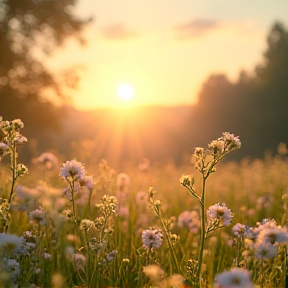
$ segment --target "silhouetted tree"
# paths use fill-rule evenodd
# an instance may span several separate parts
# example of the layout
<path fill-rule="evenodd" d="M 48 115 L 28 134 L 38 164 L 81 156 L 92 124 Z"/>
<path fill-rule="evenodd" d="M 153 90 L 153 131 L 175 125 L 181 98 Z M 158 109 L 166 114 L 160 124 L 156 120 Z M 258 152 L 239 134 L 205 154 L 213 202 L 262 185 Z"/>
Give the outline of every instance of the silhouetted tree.
<path fill-rule="evenodd" d="M 45 67 L 41 58 L 46 57 L 58 46 L 62 45 L 66 38 L 73 36 L 82 43 L 81 30 L 89 20 L 82 20 L 74 17 L 72 8 L 76 5 L 76 0 L 0 0 L 0 114 L 6 120 L 11 120 L 15 118 L 20 118 L 29 129 L 25 128 L 26 133 L 32 130 L 40 133 L 44 130 L 57 128 L 62 111 L 58 109 L 43 96 L 43 92 L 49 89 L 54 96 L 59 100 L 64 100 L 64 94 L 61 89 L 61 85 L 66 84 L 61 81 Z"/>
<path fill-rule="evenodd" d="M 288 124 L 288 34 L 283 25 L 279 23 L 275 23 L 268 35 L 267 40 L 268 47 L 264 55 L 264 60 L 262 65 L 258 65 L 255 69 L 255 75 L 251 76 L 242 71 L 237 82 L 232 84 L 225 75 L 211 75 L 203 85 L 198 97 L 198 102 L 191 117 L 191 128 L 194 139 L 189 139 L 195 141 L 195 136 L 201 144 L 212 139 L 224 131 L 229 131 L 241 136 L 243 146 L 237 154 L 242 156 L 249 155 L 256 157 L 262 157 L 266 149 L 276 150 L 279 143 L 284 142 L 288 143 L 288 132 L 287 128 Z"/>

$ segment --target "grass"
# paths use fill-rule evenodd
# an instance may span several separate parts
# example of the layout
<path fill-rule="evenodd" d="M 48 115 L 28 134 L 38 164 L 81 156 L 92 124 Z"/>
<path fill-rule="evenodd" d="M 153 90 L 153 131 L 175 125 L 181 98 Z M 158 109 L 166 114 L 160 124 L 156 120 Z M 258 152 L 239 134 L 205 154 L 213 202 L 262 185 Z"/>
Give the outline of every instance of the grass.
<path fill-rule="evenodd" d="M 201 192 L 203 177 L 190 163 L 179 167 L 168 164 L 147 166 L 145 170 L 140 170 L 136 167 L 127 165 L 125 171 L 116 171 L 104 160 L 96 165 L 92 163 L 82 163 L 89 168 L 87 175 L 93 175 L 94 183 L 90 188 L 77 186 L 77 179 L 59 177 L 61 164 L 35 161 L 29 165 L 29 173 L 15 179 L 17 162 L 11 172 L 8 160 L 0 162 L 1 231 L 0 236 L 0 287 L 7 287 L 140 287 L 220 287 L 224 271 L 236 271 L 231 269 L 239 268 L 242 274 L 238 275 L 236 286 L 226 285 L 226 287 L 285 287 L 286 276 L 287 214 L 288 192 L 288 160 L 284 154 L 272 156 L 268 154 L 262 159 L 251 160 L 243 159 L 240 163 L 220 161 L 217 165 L 217 171 L 210 176 L 205 188 L 205 211 L 216 203 L 225 203 L 234 214 L 231 224 L 222 228 L 221 216 L 217 221 L 212 223 L 214 228 L 205 237 L 201 263 L 199 264 L 201 209 L 200 202 L 179 183 L 182 175 L 189 175 L 194 179 L 193 190 Z M 152 229 L 160 231 L 163 235 L 160 248 L 147 245 L 142 240 L 142 231 Z M 197 211 L 199 225 L 192 231 L 177 219 L 183 211 Z M 232 229 L 239 222 L 257 234 L 254 238 L 243 234 L 236 236 Z M 74 187 L 73 201 L 62 192 L 69 187 Z M 249 271 L 250 284 L 244 285 L 244 271 Z M 276 237 L 273 243 L 262 240 L 272 236 Z M 259 244 L 269 245 L 259 252 Z M 13 193 L 9 204 L 11 185 L 13 185 Z M 269 257 L 275 247 L 277 253 Z M 260 239 L 260 233 L 264 238 Z"/>

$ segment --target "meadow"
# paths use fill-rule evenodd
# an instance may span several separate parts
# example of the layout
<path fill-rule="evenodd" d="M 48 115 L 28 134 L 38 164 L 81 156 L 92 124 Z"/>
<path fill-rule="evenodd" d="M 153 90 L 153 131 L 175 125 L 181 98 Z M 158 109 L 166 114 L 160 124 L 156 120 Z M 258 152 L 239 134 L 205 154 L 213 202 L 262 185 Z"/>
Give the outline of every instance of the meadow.
<path fill-rule="evenodd" d="M 0 287 L 50 287 L 54 288 L 79 287 L 157 287 L 161 288 L 176 287 L 213 287 L 217 288 L 262 287 L 286 287 L 287 263 L 288 177 L 288 161 L 286 145 L 280 144 L 277 155 L 266 154 L 262 159 L 244 159 L 239 162 L 225 161 L 225 156 L 241 148 L 241 138 L 225 131 L 205 147 L 196 147 L 186 165 L 176 166 L 169 162 L 160 164 L 144 158 L 137 166 L 127 164 L 121 171 L 117 171 L 104 160 L 93 164 L 86 155 L 82 160 L 78 150 L 77 159 L 65 159 L 48 151 L 41 154 L 26 166 L 18 162 L 22 147 L 28 140 L 20 133 L 24 125 L 20 119 L 10 121 L 0 119 L 0 237 Z"/>

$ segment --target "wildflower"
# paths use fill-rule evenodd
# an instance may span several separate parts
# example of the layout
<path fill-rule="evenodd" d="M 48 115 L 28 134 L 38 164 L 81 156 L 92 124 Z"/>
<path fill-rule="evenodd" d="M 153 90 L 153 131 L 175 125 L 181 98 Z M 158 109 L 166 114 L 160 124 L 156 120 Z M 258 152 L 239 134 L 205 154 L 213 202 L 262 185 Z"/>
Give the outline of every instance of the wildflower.
<path fill-rule="evenodd" d="M 127 258 L 125 258 L 121 261 L 124 263 L 129 263 L 131 261 Z"/>
<path fill-rule="evenodd" d="M 252 283 L 250 278 L 250 274 L 247 270 L 240 268 L 233 268 L 229 271 L 225 271 L 217 275 L 216 274 L 214 286 L 216 288 L 224 287 L 227 288 L 253 288 L 253 283 Z"/>
<path fill-rule="evenodd" d="M 51 260 L 52 258 L 51 254 L 47 253 L 43 253 L 43 258 L 47 260 Z"/>
<path fill-rule="evenodd" d="M 5 270 L 9 272 L 11 276 L 11 277 L 15 282 L 20 276 L 20 266 L 19 262 L 14 259 L 8 259 L 6 264 L 6 268 Z"/>
<path fill-rule="evenodd" d="M 190 177 L 192 176 L 188 175 L 183 175 L 182 177 L 181 175 L 180 181 L 181 185 L 184 185 L 182 186 L 192 188 L 194 183 L 194 179 Z"/>
<path fill-rule="evenodd" d="M 200 226 L 200 222 L 198 213 L 195 211 L 183 211 L 178 217 L 178 224 L 180 227 L 184 226 L 188 228 L 192 233 L 198 233 Z"/>
<path fill-rule="evenodd" d="M 40 226 L 42 226 L 46 225 L 46 216 L 44 212 L 38 209 L 35 210 L 29 213 L 29 219 L 39 223 Z"/>
<path fill-rule="evenodd" d="M 255 229 L 249 226 L 245 226 L 244 238 L 245 237 L 247 239 L 253 240 L 253 241 L 257 238 L 257 234 L 258 234 L 255 230 Z"/>
<path fill-rule="evenodd" d="M 167 287 L 186 287 L 183 284 L 185 280 L 185 279 L 182 275 L 176 274 L 174 274 L 172 275 L 167 278 L 166 279 Z"/>
<path fill-rule="evenodd" d="M 91 251 L 95 252 L 99 252 L 105 249 L 106 245 L 107 245 L 107 241 L 104 241 L 99 239 L 95 237 L 89 239 L 89 247 L 91 250 Z"/>
<path fill-rule="evenodd" d="M 37 162 L 40 163 L 42 163 L 48 169 L 52 169 L 58 164 L 58 160 L 56 156 L 53 154 L 49 152 L 44 152 L 37 158 Z"/>
<path fill-rule="evenodd" d="M 122 206 L 120 207 L 119 207 L 117 215 L 122 218 L 125 219 L 127 219 L 129 216 L 129 209 L 126 207 Z"/>
<path fill-rule="evenodd" d="M 153 248 L 159 248 L 162 244 L 163 238 L 162 240 L 163 235 L 162 234 L 159 230 L 155 229 L 150 229 L 148 230 L 144 230 L 142 234 L 142 242 L 144 246 L 148 249 Z"/>
<path fill-rule="evenodd" d="M 20 145 L 21 144 L 27 143 L 27 141 L 28 141 L 26 137 L 17 132 L 15 139 L 15 143 Z"/>
<path fill-rule="evenodd" d="M 39 267 L 35 269 L 34 270 L 35 275 L 36 274 L 40 274 L 41 272 L 41 268 Z"/>
<path fill-rule="evenodd" d="M 205 153 L 204 148 L 200 147 L 196 147 L 194 150 L 193 157 L 197 159 L 200 159 L 205 158 Z"/>
<path fill-rule="evenodd" d="M 72 193 L 71 188 L 67 187 L 62 189 L 63 194 L 67 197 L 69 201 L 72 201 L 73 197 L 72 198 Z M 74 192 L 76 194 L 79 192 L 76 188 Z M 72 211 L 71 212 L 72 214 Z"/>
<path fill-rule="evenodd" d="M 144 274 L 148 277 L 154 282 L 157 287 L 158 285 L 156 284 L 160 284 L 159 287 L 161 284 L 161 282 L 165 279 L 165 275 L 166 276 L 164 271 L 160 266 L 153 264 L 152 264 L 143 268 L 143 270 Z"/>
<path fill-rule="evenodd" d="M 271 207 L 273 200 L 273 196 L 269 195 L 270 194 L 266 194 L 264 195 L 263 195 L 258 198 L 257 198 L 256 202 L 256 206 L 258 210 L 270 208 L 268 207 Z"/>
<path fill-rule="evenodd" d="M 95 227 L 94 221 L 92 221 L 88 219 L 84 219 L 81 221 L 80 228 L 79 226 L 80 230 L 88 231 L 93 227 Z"/>
<path fill-rule="evenodd" d="M 85 269 L 86 261 L 86 257 L 83 255 L 79 253 L 74 253 L 71 258 L 70 260 L 74 263 L 76 269 L 79 270 L 83 270 Z"/>
<path fill-rule="evenodd" d="M 218 157 L 222 155 L 224 151 L 225 146 L 225 142 L 220 138 L 216 140 L 214 140 L 207 146 L 209 147 L 211 151 L 213 156 Z"/>
<path fill-rule="evenodd" d="M 111 252 L 107 254 L 107 260 L 110 261 L 114 260 L 115 257 L 118 252 L 117 250 L 115 250 L 111 251 Z"/>
<path fill-rule="evenodd" d="M 17 164 L 16 171 L 16 178 L 20 178 L 20 177 L 28 174 L 28 168 L 23 164 Z"/>
<path fill-rule="evenodd" d="M 121 173 L 117 175 L 116 184 L 119 189 L 122 190 L 128 187 L 130 183 L 130 179 L 128 175 L 124 173 Z"/>
<path fill-rule="evenodd" d="M 215 219 L 219 219 L 224 226 L 229 226 L 233 218 L 233 214 L 230 209 L 227 208 L 225 203 L 224 202 L 221 206 L 219 203 L 217 204 L 210 206 L 207 212 L 207 214 L 208 218 L 212 221 Z"/>
<path fill-rule="evenodd" d="M 226 150 L 230 150 L 236 148 L 240 148 L 241 146 L 241 142 L 239 138 L 239 136 L 234 136 L 234 134 L 227 132 L 223 132 L 225 133 L 222 133 L 224 141 L 225 141 Z"/>
<path fill-rule="evenodd" d="M 20 129 L 24 128 L 24 124 L 20 119 L 16 119 L 11 122 L 11 123 L 14 128 L 15 131 L 19 131 Z"/>
<path fill-rule="evenodd" d="M 105 215 L 108 216 L 112 214 L 116 214 L 117 205 L 117 201 L 116 197 L 112 196 L 104 195 L 101 199 L 102 203 L 98 204 L 95 204 L 95 206 L 99 211 L 100 213 Z"/>
<path fill-rule="evenodd" d="M 18 236 L 4 233 L 0 233 L 0 246 L 1 252 L 3 251 L 8 252 L 6 251 L 11 251 L 21 246 L 23 242 L 23 238 Z"/>
<path fill-rule="evenodd" d="M 255 254 L 255 256 L 256 258 L 264 260 L 264 259 L 268 259 L 276 257 L 277 253 L 277 246 L 275 246 L 269 243 L 262 243 L 258 245 L 256 245 Z"/>
<path fill-rule="evenodd" d="M 287 242 L 288 240 L 288 233 L 287 231 L 283 231 L 277 228 L 267 228 L 269 229 L 264 229 L 261 231 L 259 233 L 257 240 L 258 243 L 266 243 L 271 244 Z"/>
<path fill-rule="evenodd" d="M 87 189 L 92 189 L 94 184 L 93 180 L 93 176 L 84 176 L 80 178 L 79 181 L 80 186 L 83 187 L 83 186 L 89 188 Z"/>
<path fill-rule="evenodd" d="M 5 154 L 5 153 L 9 148 L 10 147 L 6 144 L 1 142 L 0 145 L 0 157 Z"/>
<path fill-rule="evenodd" d="M 26 231 L 24 232 L 23 233 L 23 238 L 24 238 L 26 242 L 32 243 L 36 243 L 37 239 L 37 236 L 35 235 L 30 231 Z"/>
<path fill-rule="evenodd" d="M 237 224 L 233 226 L 232 231 L 235 236 L 239 237 L 243 237 L 243 236 L 245 232 L 245 228 L 246 226 L 240 223 L 237 223 Z"/>
<path fill-rule="evenodd" d="M 74 160 L 69 161 L 65 161 L 67 162 L 63 164 L 60 171 L 60 176 L 66 178 L 72 178 L 72 180 L 77 180 L 80 178 L 84 177 L 86 172 L 85 169 L 84 165 L 80 162 L 77 161 L 73 159 Z"/>

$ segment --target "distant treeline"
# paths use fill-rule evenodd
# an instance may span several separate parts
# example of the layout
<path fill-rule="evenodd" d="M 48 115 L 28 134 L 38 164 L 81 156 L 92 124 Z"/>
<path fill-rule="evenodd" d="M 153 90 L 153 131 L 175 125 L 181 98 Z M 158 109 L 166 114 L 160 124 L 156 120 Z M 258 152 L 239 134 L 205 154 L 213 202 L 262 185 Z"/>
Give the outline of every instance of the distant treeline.
<path fill-rule="evenodd" d="M 199 95 L 199 101 L 194 110 L 190 122 L 190 128 L 191 140 L 194 137 L 198 138 L 197 134 L 201 134 L 199 139 L 205 143 L 223 131 L 229 131 L 241 136 L 243 144 L 242 148 L 237 153 L 239 158 L 248 155 L 255 157 L 261 157 L 267 149 L 275 152 L 280 142 L 288 143 L 288 32 L 280 23 L 276 23 L 272 28 L 267 38 L 268 47 L 264 55 L 263 64 L 256 67 L 252 76 L 250 76 L 244 71 L 240 73 L 237 83 L 231 83 L 225 75 L 211 75 L 204 84 Z"/>

